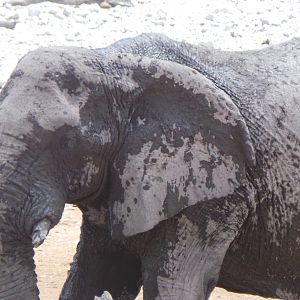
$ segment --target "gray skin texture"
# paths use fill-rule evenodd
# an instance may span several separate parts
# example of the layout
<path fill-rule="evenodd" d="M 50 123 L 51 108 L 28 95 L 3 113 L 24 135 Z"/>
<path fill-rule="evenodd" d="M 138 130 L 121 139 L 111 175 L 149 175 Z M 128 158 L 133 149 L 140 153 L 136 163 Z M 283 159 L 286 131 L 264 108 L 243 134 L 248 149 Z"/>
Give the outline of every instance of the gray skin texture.
<path fill-rule="evenodd" d="M 143 285 L 145 299 L 207 299 L 216 285 L 235 291 L 289 299 L 300 299 L 299 232 L 300 228 L 298 171 L 299 163 L 300 40 L 296 39 L 284 44 L 258 51 L 236 52 L 221 52 L 202 45 L 197 47 L 173 41 L 164 36 L 149 34 L 121 41 L 104 49 L 93 50 L 71 47 L 41 48 L 26 55 L 18 64 L 0 95 L 0 299 L 39 299 L 31 247 L 42 243 L 50 229 L 59 222 L 65 203 L 77 204 L 83 214 L 80 242 L 60 299 L 89 300 L 107 290 L 117 299 L 134 299 Z"/>

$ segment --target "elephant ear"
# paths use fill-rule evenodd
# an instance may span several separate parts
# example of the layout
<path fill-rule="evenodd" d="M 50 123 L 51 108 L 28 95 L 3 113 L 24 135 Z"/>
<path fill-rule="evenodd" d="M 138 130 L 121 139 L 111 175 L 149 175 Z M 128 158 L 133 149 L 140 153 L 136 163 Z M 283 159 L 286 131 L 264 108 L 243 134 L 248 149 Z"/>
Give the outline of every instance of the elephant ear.
<path fill-rule="evenodd" d="M 228 95 L 217 87 L 204 76 L 192 69 L 172 62 L 162 61 L 146 58 L 141 58 L 127 67 L 131 70 L 129 79 L 136 81 L 142 92 L 132 102 L 132 114 L 126 138 L 115 160 L 110 180 L 111 187 L 110 198 L 112 233 L 114 237 L 129 236 L 149 230 L 160 222 L 177 214 L 185 208 L 200 202 L 232 195 L 238 189 L 245 184 L 246 177 L 245 172 L 246 164 L 251 165 L 255 164 L 255 157 L 249 133 L 245 121 L 236 106 Z"/>

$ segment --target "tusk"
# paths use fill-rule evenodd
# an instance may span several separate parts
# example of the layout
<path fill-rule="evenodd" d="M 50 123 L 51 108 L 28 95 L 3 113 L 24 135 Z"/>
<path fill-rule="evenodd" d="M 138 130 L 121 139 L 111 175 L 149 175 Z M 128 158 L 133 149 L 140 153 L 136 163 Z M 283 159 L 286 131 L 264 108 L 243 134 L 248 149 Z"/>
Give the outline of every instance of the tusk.
<path fill-rule="evenodd" d="M 94 299 L 95 300 L 112 300 L 112 297 L 110 293 L 106 291 L 105 291 L 101 294 L 103 295 L 99 297 L 95 296 Z"/>
<path fill-rule="evenodd" d="M 35 225 L 34 225 L 32 233 L 32 243 L 35 248 L 39 246 L 43 243 L 49 232 L 51 225 L 51 221 L 48 219 L 46 218 L 42 220 Z"/>

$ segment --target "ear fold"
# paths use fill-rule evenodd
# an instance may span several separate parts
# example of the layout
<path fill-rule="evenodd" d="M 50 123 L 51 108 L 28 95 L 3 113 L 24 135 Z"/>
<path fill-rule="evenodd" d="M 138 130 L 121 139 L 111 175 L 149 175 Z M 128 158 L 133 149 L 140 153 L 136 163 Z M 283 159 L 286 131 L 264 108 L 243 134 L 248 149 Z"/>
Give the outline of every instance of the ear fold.
<path fill-rule="evenodd" d="M 245 172 L 246 164 L 253 165 L 256 161 L 248 129 L 244 120 L 238 109 L 227 94 L 218 88 L 207 78 L 190 68 L 170 62 L 141 58 L 134 63 L 134 59 L 130 56 L 131 80 L 136 81 L 143 91 L 134 102 L 134 110 L 129 128 L 128 134 L 122 147 L 116 158 L 111 178 L 112 188 L 110 196 L 112 231 L 114 236 L 128 236 L 149 230 L 162 221 L 175 215 L 185 208 L 200 202 L 231 195 L 244 184 L 246 179 Z"/>

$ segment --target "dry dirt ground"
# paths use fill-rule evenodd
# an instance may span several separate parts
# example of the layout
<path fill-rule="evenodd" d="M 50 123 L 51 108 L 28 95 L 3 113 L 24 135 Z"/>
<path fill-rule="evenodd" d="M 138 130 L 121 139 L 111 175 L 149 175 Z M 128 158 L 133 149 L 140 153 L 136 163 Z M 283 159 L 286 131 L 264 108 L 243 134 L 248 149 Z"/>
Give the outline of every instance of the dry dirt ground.
<path fill-rule="evenodd" d="M 37 249 L 35 257 L 37 269 L 41 300 L 57 300 L 61 289 L 66 278 L 69 265 L 72 260 L 78 242 L 81 222 L 81 214 L 79 210 L 71 205 L 67 205 L 62 219 L 59 224 L 51 231 L 44 244 Z M 250 295 L 243 295 L 230 293 L 223 289 L 216 288 L 210 298 L 210 300 L 253 300 L 266 299 Z M 142 292 L 137 299 L 142 300 Z"/>

